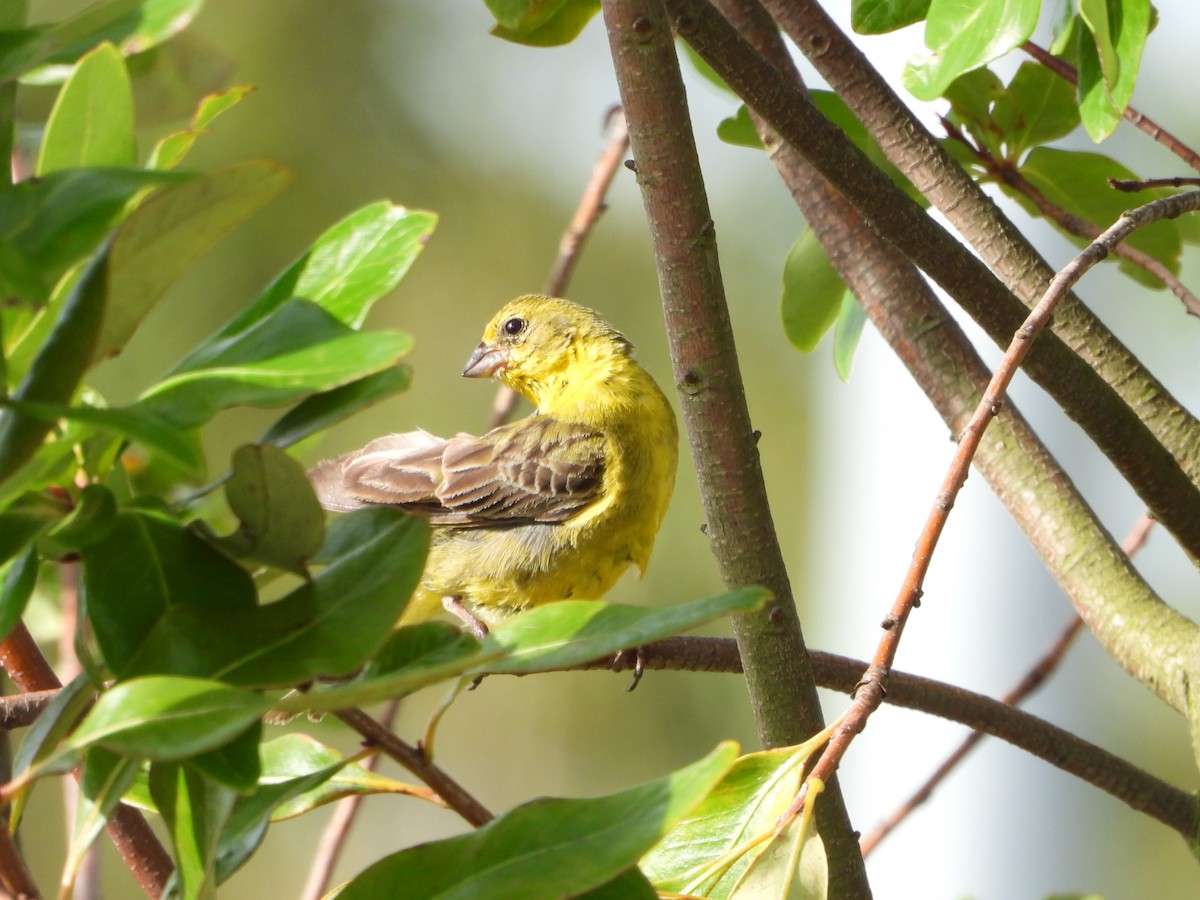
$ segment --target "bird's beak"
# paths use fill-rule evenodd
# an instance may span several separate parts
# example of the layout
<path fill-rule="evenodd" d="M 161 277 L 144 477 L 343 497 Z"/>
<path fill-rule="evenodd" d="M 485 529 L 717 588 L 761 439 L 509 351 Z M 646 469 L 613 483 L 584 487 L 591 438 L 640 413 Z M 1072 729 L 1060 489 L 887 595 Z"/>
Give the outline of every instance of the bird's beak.
<path fill-rule="evenodd" d="M 508 348 L 490 345 L 482 341 L 472 354 L 463 372 L 463 377 L 490 377 L 506 366 L 508 359 Z"/>

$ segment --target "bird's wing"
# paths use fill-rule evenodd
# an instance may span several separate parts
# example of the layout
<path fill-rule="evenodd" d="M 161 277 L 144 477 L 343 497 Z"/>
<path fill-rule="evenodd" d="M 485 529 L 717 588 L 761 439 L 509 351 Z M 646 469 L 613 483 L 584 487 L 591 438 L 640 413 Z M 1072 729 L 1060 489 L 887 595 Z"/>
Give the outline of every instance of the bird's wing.
<path fill-rule="evenodd" d="M 429 515 L 433 523 L 470 527 L 565 521 L 595 500 L 601 491 L 606 441 L 599 432 L 537 415 L 477 437 L 463 433 L 445 441 L 422 432 L 379 439 L 353 454 L 332 461 L 341 471 L 341 489 L 361 505 L 380 504 L 400 505 Z"/>

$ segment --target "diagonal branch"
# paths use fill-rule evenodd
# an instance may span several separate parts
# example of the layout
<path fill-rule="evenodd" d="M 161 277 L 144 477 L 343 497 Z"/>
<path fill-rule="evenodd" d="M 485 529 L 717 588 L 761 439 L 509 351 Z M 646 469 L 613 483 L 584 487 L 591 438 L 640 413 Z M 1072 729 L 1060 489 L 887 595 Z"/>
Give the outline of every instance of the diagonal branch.
<path fill-rule="evenodd" d="M 1006 390 L 1033 343 L 1046 326 L 1055 309 L 1082 275 L 1112 252 L 1111 248 L 1137 229 L 1160 219 L 1171 218 L 1200 208 L 1200 190 L 1152 202 L 1129 212 L 1070 262 L 1054 278 L 1046 292 L 1012 340 L 981 399 L 962 432 L 957 451 L 928 516 L 897 597 L 884 622 L 884 635 L 841 723 L 812 770 L 796 801 L 802 803 L 811 784 L 827 781 L 835 773 L 855 737 L 865 728 L 868 719 L 883 701 L 891 671 L 907 619 L 922 596 L 922 585 L 939 539 L 989 422 L 998 415 L 1005 401 Z M 1195 625 L 1187 623 L 1192 639 L 1185 653 L 1160 661 L 1163 678 L 1148 682 L 1167 702 L 1191 718 L 1189 703 L 1189 683 L 1196 642 Z"/>

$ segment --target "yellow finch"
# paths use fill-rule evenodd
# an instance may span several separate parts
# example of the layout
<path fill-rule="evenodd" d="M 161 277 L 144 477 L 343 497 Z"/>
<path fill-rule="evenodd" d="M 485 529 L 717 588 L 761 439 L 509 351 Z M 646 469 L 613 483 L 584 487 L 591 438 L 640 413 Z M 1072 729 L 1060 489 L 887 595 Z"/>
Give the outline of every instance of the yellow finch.
<path fill-rule="evenodd" d="M 527 607 L 567 599 L 597 599 L 607 592 L 631 562 L 644 571 L 673 489 L 677 463 L 677 426 L 669 403 L 650 375 L 632 357 L 632 345 L 593 311 L 566 300 L 528 294 L 509 303 L 492 319 L 464 371 L 464 377 L 495 377 L 536 405 L 532 416 L 477 437 L 465 433 L 446 440 L 421 431 L 381 437 L 359 450 L 319 463 L 309 475 L 324 507 L 345 510 L 380 504 L 399 506 L 427 515 L 434 529 L 429 557 L 418 590 L 400 621 L 415 622 L 434 616 L 442 604 L 470 623 L 463 607 L 485 622 L 494 622 Z"/>

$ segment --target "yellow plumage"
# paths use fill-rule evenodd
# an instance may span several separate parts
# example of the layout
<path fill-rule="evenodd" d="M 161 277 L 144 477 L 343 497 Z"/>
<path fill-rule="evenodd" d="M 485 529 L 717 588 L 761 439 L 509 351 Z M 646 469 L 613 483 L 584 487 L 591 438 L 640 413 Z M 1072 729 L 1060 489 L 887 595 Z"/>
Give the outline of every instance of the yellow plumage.
<path fill-rule="evenodd" d="M 495 377 L 531 401 L 537 409 L 528 418 L 475 437 L 464 433 L 445 441 L 422 431 L 382 438 L 353 453 L 317 464 L 310 476 L 324 506 L 345 510 L 377 504 L 399 505 L 428 515 L 435 529 L 421 585 L 401 620 L 407 624 L 438 613 L 445 598 L 457 598 L 480 619 L 492 622 L 527 607 L 565 599 L 599 599 L 631 563 L 644 571 L 673 489 L 677 462 L 677 426 L 669 402 L 647 372 L 633 358 L 630 342 L 590 310 L 566 300 L 528 294 L 509 303 L 490 322 L 463 375 L 470 377 Z"/>

